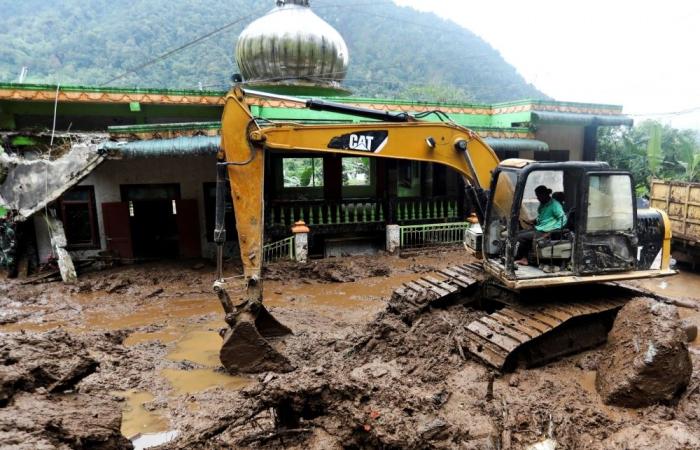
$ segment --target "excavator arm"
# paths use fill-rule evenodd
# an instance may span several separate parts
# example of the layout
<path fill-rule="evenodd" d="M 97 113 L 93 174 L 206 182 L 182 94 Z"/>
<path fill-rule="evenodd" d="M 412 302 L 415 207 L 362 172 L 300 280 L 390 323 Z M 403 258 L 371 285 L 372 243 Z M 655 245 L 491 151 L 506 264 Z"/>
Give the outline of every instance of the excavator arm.
<path fill-rule="evenodd" d="M 270 150 L 288 153 L 311 153 L 384 158 L 437 163 L 452 168 L 462 175 L 477 205 L 483 186 L 489 186 L 492 172 L 498 164 L 498 158 L 490 147 L 475 133 L 450 121 L 438 122 L 420 121 L 407 114 L 394 114 L 315 100 L 305 100 L 248 91 L 236 86 L 227 96 L 222 122 L 222 150 L 218 161 L 217 220 L 215 236 L 218 247 L 219 267 L 215 289 L 222 303 L 230 329 L 224 333 L 224 343 L 220 356 L 225 367 L 231 372 L 251 372 L 292 369 L 288 362 L 264 338 L 286 334 L 291 331 L 275 320 L 262 305 L 262 271 L 263 256 L 265 155 Z M 254 119 L 249 104 L 257 101 L 291 102 L 309 107 L 377 120 L 365 123 L 308 125 L 291 123 L 277 123 Z M 222 246 L 225 239 L 223 220 L 223 190 L 226 186 L 226 177 L 230 184 L 246 290 L 240 302 L 234 305 L 227 293 L 221 267 Z M 477 212 L 483 221 L 483 212 Z"/>

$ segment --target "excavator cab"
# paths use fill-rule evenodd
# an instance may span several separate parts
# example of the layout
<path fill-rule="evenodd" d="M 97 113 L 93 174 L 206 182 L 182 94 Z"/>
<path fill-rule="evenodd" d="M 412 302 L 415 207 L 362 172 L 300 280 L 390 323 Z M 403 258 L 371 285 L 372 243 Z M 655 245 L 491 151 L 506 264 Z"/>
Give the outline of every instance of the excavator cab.
<path fill-rule="evenodd" d="M 668 268 L 669 253 L 661 251 L 668 226 L 660 212 L 649 210 L 637 213 L 632 179 L 629 173 L 610 169 L 606 162 L 539 162 L 516 159 L 502 161 L 494 172 L 484 218 L 483 237 L 484 268 L 508 288 L 516 289 L 588 282 L 592 276 L 601 281 L 627 279 L 673 274 Z M 546 186 L 562 207 L 565 215 L 559 228 L 545 232 L 533 230 L 532 223 L 537 217 L 539 204 L 534 190 L 539 186 Z M 520 246 L 532 238 L 531 250 L 524 255 Z M 516 263 L 518 252 L 528 263 Z"/>

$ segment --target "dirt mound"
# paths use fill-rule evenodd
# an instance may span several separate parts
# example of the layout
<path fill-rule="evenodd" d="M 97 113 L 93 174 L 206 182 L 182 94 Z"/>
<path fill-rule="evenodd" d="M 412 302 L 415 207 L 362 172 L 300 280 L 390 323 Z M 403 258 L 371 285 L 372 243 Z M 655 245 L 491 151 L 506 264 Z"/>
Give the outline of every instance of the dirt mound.
<path fill-rule="evenodd" d="M 297 279 L 314 280 L 325 282 L 351 282 L 370 277 L 385 276 L 391 275 L 392 271 L 391 267 L 374 258 L 352 257 L 354 258 L 346 258 L 315 260 L 303 265 L 289 261 L 282 261 L 264 267 L 264 278 L 268 280 L 276 280 L 281 281 Z"/>
<path fill-rule="evenodd" d="M 494 433 L 469 434 L 469 428 L 446 417 L 443 412 L 451 396 L 447 376 L 468 363 L 459 342 L 467 323 L 479 313 L 458 305 L 443 309 L 430 309 L 430 293 L 404 298 L 394 294 L 388 308 L 364 328 L 344 339 L 326 338 L 304 332 L 287 339 L 285 353 L 294 365 L 301 368 L 291 374 L 269 374 L 262 378 L 263 382 L 243 391 L 247 406 L 231 416 L 222 417 L 216 425 L 205 430 L 197 429 L 183 436 L 177 444 L 177 448 L 208 445 L 260 446 L 267 449 L 288 446 L 323 448 L 448 448 L 473 444 L 473 448 L 485 448 L 484 444 Z M 259 429 L 249 428 L 251 421 L 266 425 Z"/>
<path fill-rule="evenodd" d="M 99 362 L 90 355 L 84 342 L 60 330 L 41 334 L 4 334 L 0 336 L 0 442 L 15 448 L 73 448 L 130 449 L 133 445 L 120 434 L 121 415 L 120 405 L 110 397 L 89 395 L 75 392 L 78 383 L 98 370 Z"/>
<path fill-rule="evenodd" d="M 630 302 L 619 312 L 608 338 L 609 343 L 599 364 L 596 382 L 597 389 L 605 403 L 631 407 L 647 406 L 659 402 L 668 402 L 687 387 L 692 373 L 692 364 L 686 345 L 686 334 L 681 326 L 678 312 L 676 307 L 645 298 L 639 298 Z"/>

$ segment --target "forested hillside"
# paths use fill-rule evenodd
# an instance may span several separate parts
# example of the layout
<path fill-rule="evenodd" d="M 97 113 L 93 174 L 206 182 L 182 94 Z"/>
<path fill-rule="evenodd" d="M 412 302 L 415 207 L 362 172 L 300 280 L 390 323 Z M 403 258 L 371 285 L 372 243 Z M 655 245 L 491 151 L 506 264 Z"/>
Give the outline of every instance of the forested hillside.
<path fill-rule="evenodd" d="M 237 36 L 248 23 L 274 7 L 272 0 L 0 0 L 3 22 L 0 32 L 0 81 L 16 81 L 22 67 L 27 66 L 30 72 L 25 82 L 101 85 L 131 68 L 140 66 L 156 57 L 234 22 L 231 26 L 196 44 L 113 82 L 110 86 L 196 88 L 200 85 L 212 89 L 225 89 L 232 73 L 237 72 L 233 50 Z M 423 100 L 492 102 L 528 98 L 545 98 L 544 94 L 525 82 L 512 66 L 505 62 L 497 51 L 471 32 L 434 15 L 397 6 L 388 0 L 367 1 L 311 0 L 313 10 L 339 30 L 350 48 L 350 68 L 345 85 L 358 96 L 415 98 Z"/>

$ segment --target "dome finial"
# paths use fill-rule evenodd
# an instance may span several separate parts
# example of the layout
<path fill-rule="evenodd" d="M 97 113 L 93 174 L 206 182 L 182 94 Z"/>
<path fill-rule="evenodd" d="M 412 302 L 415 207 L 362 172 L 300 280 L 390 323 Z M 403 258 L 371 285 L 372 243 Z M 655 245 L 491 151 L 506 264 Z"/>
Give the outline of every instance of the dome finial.
<path fill-rule="evenodd" d="M 263 90 L 300 95 L 346 95 L 350 93 L 340 85 L 347 72 L 349 58 L 347 45 L 338 31 L 314 13 L 309 6 L 309 0 L 277 0 L 277 7 L 264 16 L 249 24 L 240 35 L 236 47 L 236 61 L 245 83 Z"/>
<path fill-rule="evenodd" d="M 283 6 L 288 4 L 292 4 L 309 7 L 309 0 L 277 0 L 276 2 L 277 6 Z"/>

